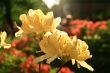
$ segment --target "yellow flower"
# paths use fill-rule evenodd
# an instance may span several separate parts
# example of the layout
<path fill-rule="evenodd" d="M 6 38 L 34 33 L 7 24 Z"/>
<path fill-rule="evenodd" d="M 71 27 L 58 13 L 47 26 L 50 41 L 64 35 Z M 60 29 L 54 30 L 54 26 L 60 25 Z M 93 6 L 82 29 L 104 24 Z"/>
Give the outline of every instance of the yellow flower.
<path fill-rule="evenodd" d="M 0 32 L 0 38 L 1 42 L 0 43 L 0 47 L 4 46 L 2 47 L 6 48 L 10 48 L 12 46 L 9 44 L 5 43 L 5 41 L 7 37 L 7 36 L 6 32 Z"/>
<path fill-rule="evenodd" d="M 60 17 L 56 18 L 54 18 L 53 13 L 54 12 L 49 12 L 45 15 L 40 9 L 34 10 L 30 9 L 28 12 L 28 14 L 24 14 L 20 15 L 20 20 L 22 21 L 22 25 L 21 28 L 23 32 L 27 34 L 30 33 L 35 32 L 37 34 L 44 32 L 51 31 L 55 30 L 57 26 L 58 26 L 61 21 L 61 18 Z M 20 32 L 21 34 L 21 29 Z"/>
<path fill-rule="evenodd" d="M 61 42 L 64 43 L 61 41 L 59 41 L 60 37 L 63 36 L 67 36 L 67 33 L 63 32 L 57 30 L 57 31 L 50 33 L 52 32 L 47 32 L 44 36 L 42 40 L 41 40 L 39 44 L 41 48 L 41 50 L 46 54 L 40 57 L 36 58 L 35 62 L 37 62 L 41 61 L 45 59 L 47 59 L 47 61 L 48 63 L 52 61 L 56 58 L 58 57 L 59 53 L 60 47 L 64 47 L 61 43 Z M 68 42 L 69 42 L 69 41 L 68 40 Z M 70 45 L 70 44 L 69 43 L 69 45 Z M 69 47 L 69 46 L 68 45 L 68 47 Z M 65 48 L 66 50 L 66 47 Z"/>
<path fill-rule="evenodd" d="M 71 56 L 77 60 L 83 61 L 87 59 L 92 57 L 92 55 L 90 55 L 90 53 L 88 49 L 88 44 L 87 46 L 86 42 L 82 41 L 79 39 L 74 39 L 77 40 L 75 44 L 76 45 L 76 49 L 78 53 L 78 55 L 74 57 L 73 56 Z"/>
<path fill-rule="evenodd" d="M 68 36 L 67 33 L 66 33 L 62 31 L 56 30 L 58 31 L 51 32 L 47 32 L 44 36 L 42 40 L 41 40 L 39 44 L 41 48 L 41 50 L 46 54 L 42 56 L 35 59 L 34 62 L 38 62 L 43 60 L 46 59 L 47 59 L 47 63 L 49 63 L 54 60 L 54 59 L 58 57 L 58 59 L 59 57 L 62 61 L 64 57 L 65 58 L 69 59 L 67 61 L 72 59 L 72 63 L 74 64 L 76 59 L 77 63 L 86 68 L 92 71 L 93 71 L 93 68 L 86 63 L 85 60 L 91 57 L 90 53 L 88 49 L 88 45 L 83 41 L 80 40 L 76 38 L 76 36 L 73 37 L 73 39 Z"/>
<path fill-rule="evenodd" d="M 75 59 L 78 64 L 79 69 L 80 67 L 80 65 L 92 71 L 94 70 L 91 66 L 86 63 L 85 60 L 86 60 L 92 57 L 92 55 L 90 55 L 90 53 L 88 49 L 88 45 L 86 44 L 87 43 L 81 40 L 76 38 L 76 36 L 74 36 L 72 40 L 74 45 L 76 48 L 76 49 L 78 53 L 78 55 L 77 56 L 73 56 L 74 54 L 69 55 L 71 56 L 72 61 L 73 65 L 75 63 Z M 75 46 L 75 45 L 76 45 L 77 46 Z"/>

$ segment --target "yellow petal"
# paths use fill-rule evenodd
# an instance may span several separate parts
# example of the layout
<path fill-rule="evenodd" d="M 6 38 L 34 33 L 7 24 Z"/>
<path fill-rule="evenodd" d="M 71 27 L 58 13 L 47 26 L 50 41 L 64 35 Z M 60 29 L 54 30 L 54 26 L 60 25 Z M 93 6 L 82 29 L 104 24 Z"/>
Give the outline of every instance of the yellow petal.
<path fill-rule="evenodd" d="M 44 14 L 40 9 L 36 9 L 38 10 L 35 10 L 36 16 L 38 16 L 40 24 L 42 24 L 43 19 L 44 15 Z"/>
<path fill-rule="evenodd" d="M 47 16 L 47 22 L 48 20 L 47 25 L 47 26 L 51 26 L 54 18 L 53 16 L 53 12 L 48 12 L 46 18 Z"/>
<path fill-rule="evenodd" d="M 59 18 L 58 16 L 55 20 L 54 18 L 53 24 L 52 24 L 54 27 L 55 28 L 60 24 L 61 20 L 60 16 Z"/>
<path fill-rule="evenodd" d="M 1 40 L 1 44 L 5 43 L 6 38 L 7 36 L 6 32 L 2 32 L 0 36 Z"/>
<path fill-rule="evenodd" d="M 5 32 L 1 32 L 0 39 L 1 39 L 0 46 L 0 47 L 3 46 L 5 48 L 10 48 L 12 46 L 9 44 L 5 43 L 5 41 L 7 37 L 7 33 L 4 31 Z"/>
<path fill-rule="evenodd" d="M 45 61 L 49 64 L 57 58 L 57 55 L 54 56 L 46 60 L 48 61 Z"/>
<path fill-rule="evenodd" d="M 53 56 L 57 54 L 57 49 L 56 51 L 57 47 L 56 49 L 57 46 L 54 46 L 58 43 L 56 43 L 54 37 L 50 37 L 50 33 L 48 33 L 43 37 L 43 41 L 42 39 L 39 44 L 41 48 L 41 50 L 45 53 L 49 54 L 49 55 Z M 49 37 L 53 39 L 51 39 L 47 38 Z M 47 36 L 47 34 L 48 34 L 48 35 Z M 57 40 L 56 39 L 56 41 L 57 41 Z"/>
<path fill-rule="evenodd" d="M 77 61 L 81 66 L 90 70 L 90 71 L 94 71 L 94 69 L 84 61 L 78 61 L 77 59 Z"/>
<path fill-rule="evenodd" d="M 4 48 L 10 48 L 11 46 L 11 44 L 3 44 Z"/>
<path fill-rule="evenodd" d="M 37 63 L 42 61 L 51 57 L 50 55 L 46 54 L 44 55 L 43 55 L 39 57 L 38 57 L 35 59 L 34 59 L 33 63 Z"/>
<path fill-rule="evenodd" d="M 21 29 L 22 28 L 16 25 L 19 30 L 20 31 L 18 31 L 15 33 L 15 37 L 19 37 L 23 35 L 22 34 L 24 31 Z"/>
<path fill-rule="evenodd" d="M 76 64 L 75 63 L 75 59 L 72 59 L 72 65 Z"/>
<path fill-rule="evenodd" d="M 29 10 L 28 12 L 29 16 L 33 16 L 35 14 L 34 10 L 30 9 Z"/>

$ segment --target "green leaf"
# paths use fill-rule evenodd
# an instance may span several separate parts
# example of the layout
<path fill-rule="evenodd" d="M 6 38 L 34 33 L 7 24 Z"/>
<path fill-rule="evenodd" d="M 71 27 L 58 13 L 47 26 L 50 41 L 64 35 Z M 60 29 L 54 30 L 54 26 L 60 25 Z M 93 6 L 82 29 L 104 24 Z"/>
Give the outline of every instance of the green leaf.
<path fill-rule="evenodd" d="M 0 52 L 4 50 L 4 47 L 2 45 L 0 48 Z"/>
<path fill-rule="evenodd" d="M 58 68 L 52 68 L 54 69 L 50 69 L 50 73 L 56 73 L 57 69 Z"/>

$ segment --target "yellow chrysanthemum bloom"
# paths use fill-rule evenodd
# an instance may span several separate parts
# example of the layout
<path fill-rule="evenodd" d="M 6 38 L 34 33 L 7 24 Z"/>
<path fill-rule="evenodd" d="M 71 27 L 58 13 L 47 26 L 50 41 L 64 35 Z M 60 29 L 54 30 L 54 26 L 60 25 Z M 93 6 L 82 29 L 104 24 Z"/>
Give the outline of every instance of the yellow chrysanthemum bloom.
<path fill-rule="evenodd" d="M 59 51 L 60 50 L 60 47 L 65 47 L 61 44 L 61 42 L 63 43 L 62 41 L 59 41 L 59 40 L 61 36 L 67 36 L 67 33 L 63 32 L 57 30 L 56 32 L 53 32 L 51 33 L 51 32 L 48 32 L 44 35 L 43 39 L 40 42 L 39 44 L 40 45 L 41 49 L 44 53 L 47 53 L 46 54 L 36 59 L 36 61 L 35 62 L 38 62 L 44 60 L 44 59 L 48 59 L 48 61 L 47 62 L 49 63 L 49 62 L 53 61 L 54 59 L 58 57 Z M 69 41 L 68 42 L 69 43 Z M 70 45 L 70 44 L 69 44 Z M 72 45 L 71 45 L 72 46 Z M 68 47 L 69 47 L 69 46 Z M 48 58 L 49 58 L 49 59 Z"/>
<path fill-rule="evenodd" d="M 34 60 L 34 62 L 38 62 L 43 60 L 46 59 L 47 59 L 47 63 L 49 63 L 54 60 L 54 59 L 58 57 L 59 58 L 62 60 L 64 59 L 62 58 L 67 58 L 69 60 L 73 59 L 72 60 L 73 65 L 74 64 L 76 59 L 77 63 L 86 68 L 92 71 L 93 71 L 93 68 L 86 63 L 85 60 L 91 57 L 90 52 L 89 52 L 87 44 L 83 41 L 80 40 L 76 38 L 76 36 L 72 38 L 71 38 L 67 35 L 68 34 L 62 31 L 56 30 L 58 31 L 51 32 L 47 32 L 44 36 L 42 40 L 41 40 L 39 44 L 41 48 L 41 50 L 46 54 L 44 55 L 39 57 Z"/>
<path fill-rule="evenodd" d="M 0 39 L 1 43 L 0 41 L 0 47 L 4 46 L 2 47 L 6 48 L 10 48 L 11 46 L 11 45 L 6 43 L 5 41 L 7 37 L 7 33 L 5 32 L 0 32 Z"/>
<path fill-rule="evenodd" d="M 74 54 L 74 52 L 72 56 L 72 54 L 70 55 L 72 60 L 73 65 L 75 63 L 75 59 L 77 61 L 78 65 L 79 69 L 80 67 L 80 65 L 92 71 L 94 70 L 91 66 L 86 63 L 85 60 L 86 60 L 92 57 L 92 55 L 90 55 L 90 53 L 88 49 L 88 45 L 86 44 L 87 43 L 81 40 L 76 38 L 76 36 L 74 36 L 72 40 L 74 45 L 78 53 L 78 55 L 77 56 L 73 56 Z M 75 46 L 75 45 L 76 45 L 77 46 Z"/>
<path fill-rule="evenodd" d="M 24 14 L 20 15 L 20 20 L 22 21 L 22 25 L 20 29 L 19 27 L 20 30 L 14 35 L 18 36 L 19 34 L 26 33 L 26 34 L 34 32 L 37 34 L 44 32 L 51 31 L 55 30 L 57 26 L 58 26 L 61 21 L 61 18 L 60 17 L 56 18 L 54 18 L 53 13 L 54 12 L 49 12 L 45 15 L 40 9 L 34 10 L 30 9 L 28 12 L 28 14 Z"/>

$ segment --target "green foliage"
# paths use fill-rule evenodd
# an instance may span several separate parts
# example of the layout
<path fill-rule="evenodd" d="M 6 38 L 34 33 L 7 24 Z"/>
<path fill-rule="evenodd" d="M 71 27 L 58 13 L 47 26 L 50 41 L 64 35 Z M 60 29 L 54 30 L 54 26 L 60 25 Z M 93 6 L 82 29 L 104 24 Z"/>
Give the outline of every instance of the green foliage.
<path fill-rule="evenodd" d="M 25 14 L 25 12 L 26 12 L 30 9 L 40 9 L 44 11 L 45 13 L 47 9 L 47 8 L 44 3 L 40 0 L 13 0 L 12 3 L 12 11 L 11 9 L 13 21 L 19 22 L 19 18 L 20 14 Z"/>
<path fill-rule="evenodd" d="M 8 0 L 10 1 L 6 0 L 1 0 L 0 3 L 0 31 L 3 27 L 3 24 L 6 11 L 6 6 L 7 4 L 5 3 L 10 2 L 11 8 L 10 7 L 11 13 L 11 15 L 10 13 L 12 20 L 12 22 L 18 22 L 16 23 L 20 24 L 20 22 L 19 18 L 20 14 L 24 14 L 26 12 L 30 9 L 40 9 L 45 12 L 48 10 L 46 5 L 41 1 L 43 0 Z"/>
<path fill-rule="evenodd" d="M 0 48 L 0 52 L 4 50 L 4 47 L 2 45 Z"/>

